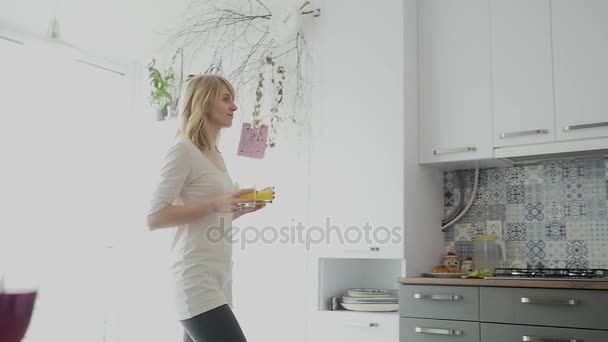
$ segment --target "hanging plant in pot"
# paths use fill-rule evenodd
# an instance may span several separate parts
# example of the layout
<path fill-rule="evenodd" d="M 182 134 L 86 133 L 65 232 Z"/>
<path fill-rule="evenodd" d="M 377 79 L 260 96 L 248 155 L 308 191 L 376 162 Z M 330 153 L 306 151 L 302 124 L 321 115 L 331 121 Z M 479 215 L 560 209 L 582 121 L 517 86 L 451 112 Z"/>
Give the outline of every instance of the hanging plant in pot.
<path fill-rule="evenodd" d="M 156 60 L 154 59 L 147 65 L 148 74 L 150 81 L 151 90 L 150 95 L 150 103 L 156 108 L 156 119 L 159 121 L 163 120 L 173 111 L 170 108 L 173 101 L 173 97 L 171 94 L 171 90 L 175 77 L 174 72 L 171 67 L 162 71 L 156 67 Z"/>

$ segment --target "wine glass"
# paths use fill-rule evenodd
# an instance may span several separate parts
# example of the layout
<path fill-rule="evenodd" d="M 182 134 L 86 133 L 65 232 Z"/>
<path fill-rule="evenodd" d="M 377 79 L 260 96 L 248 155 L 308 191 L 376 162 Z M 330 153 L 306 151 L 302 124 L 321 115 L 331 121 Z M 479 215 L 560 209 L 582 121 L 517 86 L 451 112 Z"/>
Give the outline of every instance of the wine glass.
<path fill-rule="evenodd" d="M 20 342 L 24 336 L 29 325 L 37 295 L 37 288 L 30 283 L 24 282 L 12 273 L 6 270 L 0 269 L 0 341 L 5 342 Z"/>

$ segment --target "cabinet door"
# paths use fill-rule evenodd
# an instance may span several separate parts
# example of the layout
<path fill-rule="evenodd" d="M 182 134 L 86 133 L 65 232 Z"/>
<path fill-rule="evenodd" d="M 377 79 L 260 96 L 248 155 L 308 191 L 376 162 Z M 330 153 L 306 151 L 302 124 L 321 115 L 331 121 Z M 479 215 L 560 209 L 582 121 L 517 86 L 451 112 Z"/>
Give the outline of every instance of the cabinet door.
<path fill-rule="evenodd" d="M 424 0 L 419 2 L 419 100 L 420 142 L 419 161 L 425 163 L 465 160 L 492 158 L 491 124 L 489 10 L 487 0 L 464 0 L 458 1 Z"/>
<path fill-rule="evenodd" d="M 314 20 L 314 70 L 312 131 L 313 135 L 311 199 L 311 224 L 320 226 L 314 239 L 325 237 L 321 243 L 313 243 L 311 249 L 322 250 L 322 256 L 339 256 L 344 251 L 346 256 L 361 257 L 381 255 L 391 258 L 401 258 L 403 254 L 402 240 L 388 239 L 386 233 L 396 227 L 403 227 L 404 146 L 403 141 L 404 120 L 403 103 L 403 6 L 400 1 L 387 1 L 380 12 L 375 2 L 360 2 L 356 6 L 347 0 L 321 1 L 323 14 Z M 374 25 L 361 25 L 367 22 L 378 23 Z M 366 239 L 366 229 L 369 234 L 370 239 Z"/>
<path fill-rule="evenodd" d="M 555 140 L 554 124 L 553 88 L 551 46 L 550 0 L 545 0 L 490 0 L 492 55 L 493 139 L 495 147 L 550 142 Z"/>
<path fill-rule="evenodd" d="M 554 63 L 556 119 L 557 140 L 563 140 L 600 137 L 608 136 L 608 19 L 608 1 L 602 0 L 552 0 L 552 19 Z"/>
<path fill-rule="evenodd" d="M 479 322 L 457 321 L 444 320 L 422 319 L 407 318 L 401 317 L 399 324 L 399 342 L 479 342 L 480 339 Z"/>
<path fill-rule="evenodd" d="M 608 341 L 608 331 L 574 329 L 554 328 L 537 326 L 481 323 L 481 342 L 511 342 L 515 341 L 560 342 L 603 342 Z"/>
<path fill-rule="evenodd" d="M 308 320 L 308 334 L 307 341 L 312 342 L 334 342 L 338 341 L 359 342 L 397 342 L 399 334 L 399 317 L 395 314 L 340 311 L 332 311 L 320 313 Z"/>

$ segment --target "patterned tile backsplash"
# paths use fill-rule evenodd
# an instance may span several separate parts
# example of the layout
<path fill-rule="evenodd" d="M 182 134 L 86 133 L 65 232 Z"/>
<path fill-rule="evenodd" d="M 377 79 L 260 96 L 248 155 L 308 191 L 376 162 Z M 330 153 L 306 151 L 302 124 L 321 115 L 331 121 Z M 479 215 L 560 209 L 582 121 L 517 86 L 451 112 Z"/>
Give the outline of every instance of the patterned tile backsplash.
<path fill-rule="evenodd" d="M 608 158 L 590 158 L 583 159 L 554 160 L 531 165 L 502 168 L 481 169 L 479 175 L 478 190 L 470 210 L 454 225 L 445 232 L 446 250 L 454 252 L 462 259 L 473 255 L 472 237 L 482 235 L 500 235 L 507 243 L 508 267 L 549 267 L 554 268 L 573 267 L 608 268 Z M 444 177 L 444 201 L 446 217 L 457 208 L 460 196 L 455 172 L 445 172 Z M 463 172 L 465 187 L 465 202 L 471 196 L 474 180 L 474 170 L 467 170 Z"/>

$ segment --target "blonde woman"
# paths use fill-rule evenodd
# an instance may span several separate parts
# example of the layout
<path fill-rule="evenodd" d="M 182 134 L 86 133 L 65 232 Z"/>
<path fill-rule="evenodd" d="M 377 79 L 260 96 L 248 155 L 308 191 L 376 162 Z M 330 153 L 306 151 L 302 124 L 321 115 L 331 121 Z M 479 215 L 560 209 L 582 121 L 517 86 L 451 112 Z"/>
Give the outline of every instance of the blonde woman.
<path fill-rule="evenodd" d="M 175 227 L 171 249 L 171 268 L 174 286 L 174 299 L 179 319 L 184 328 L 184 342 L 207 342 L 211 341 L 234 342 L 247 341 L 232 311 L 232 275 L 232 249 L 226 235 L 218 239 L 218 230 L 212 227 L 221 227 L 225 231 L 231 226 L 232 220 L 244 214 L 259 210 L 263 205 L 247 210 L 239 204 L 248 200 L 240 200 L 239 196 L 253 191 L 251 189 L 234 192 L 234 186 L 218 147 L 220 129 L 231 127 L 234 113 L 237 109 L 234 89 L 226 79 L 217 75 L 197 75 L 189 81 L 184 98 L 181 117 L 182 125 L 178 134 L 179 138 L 167 154 L 160 172 L 160 180 L 153 196 L 147 218 L 148 225 L 151 230 Z"/>

